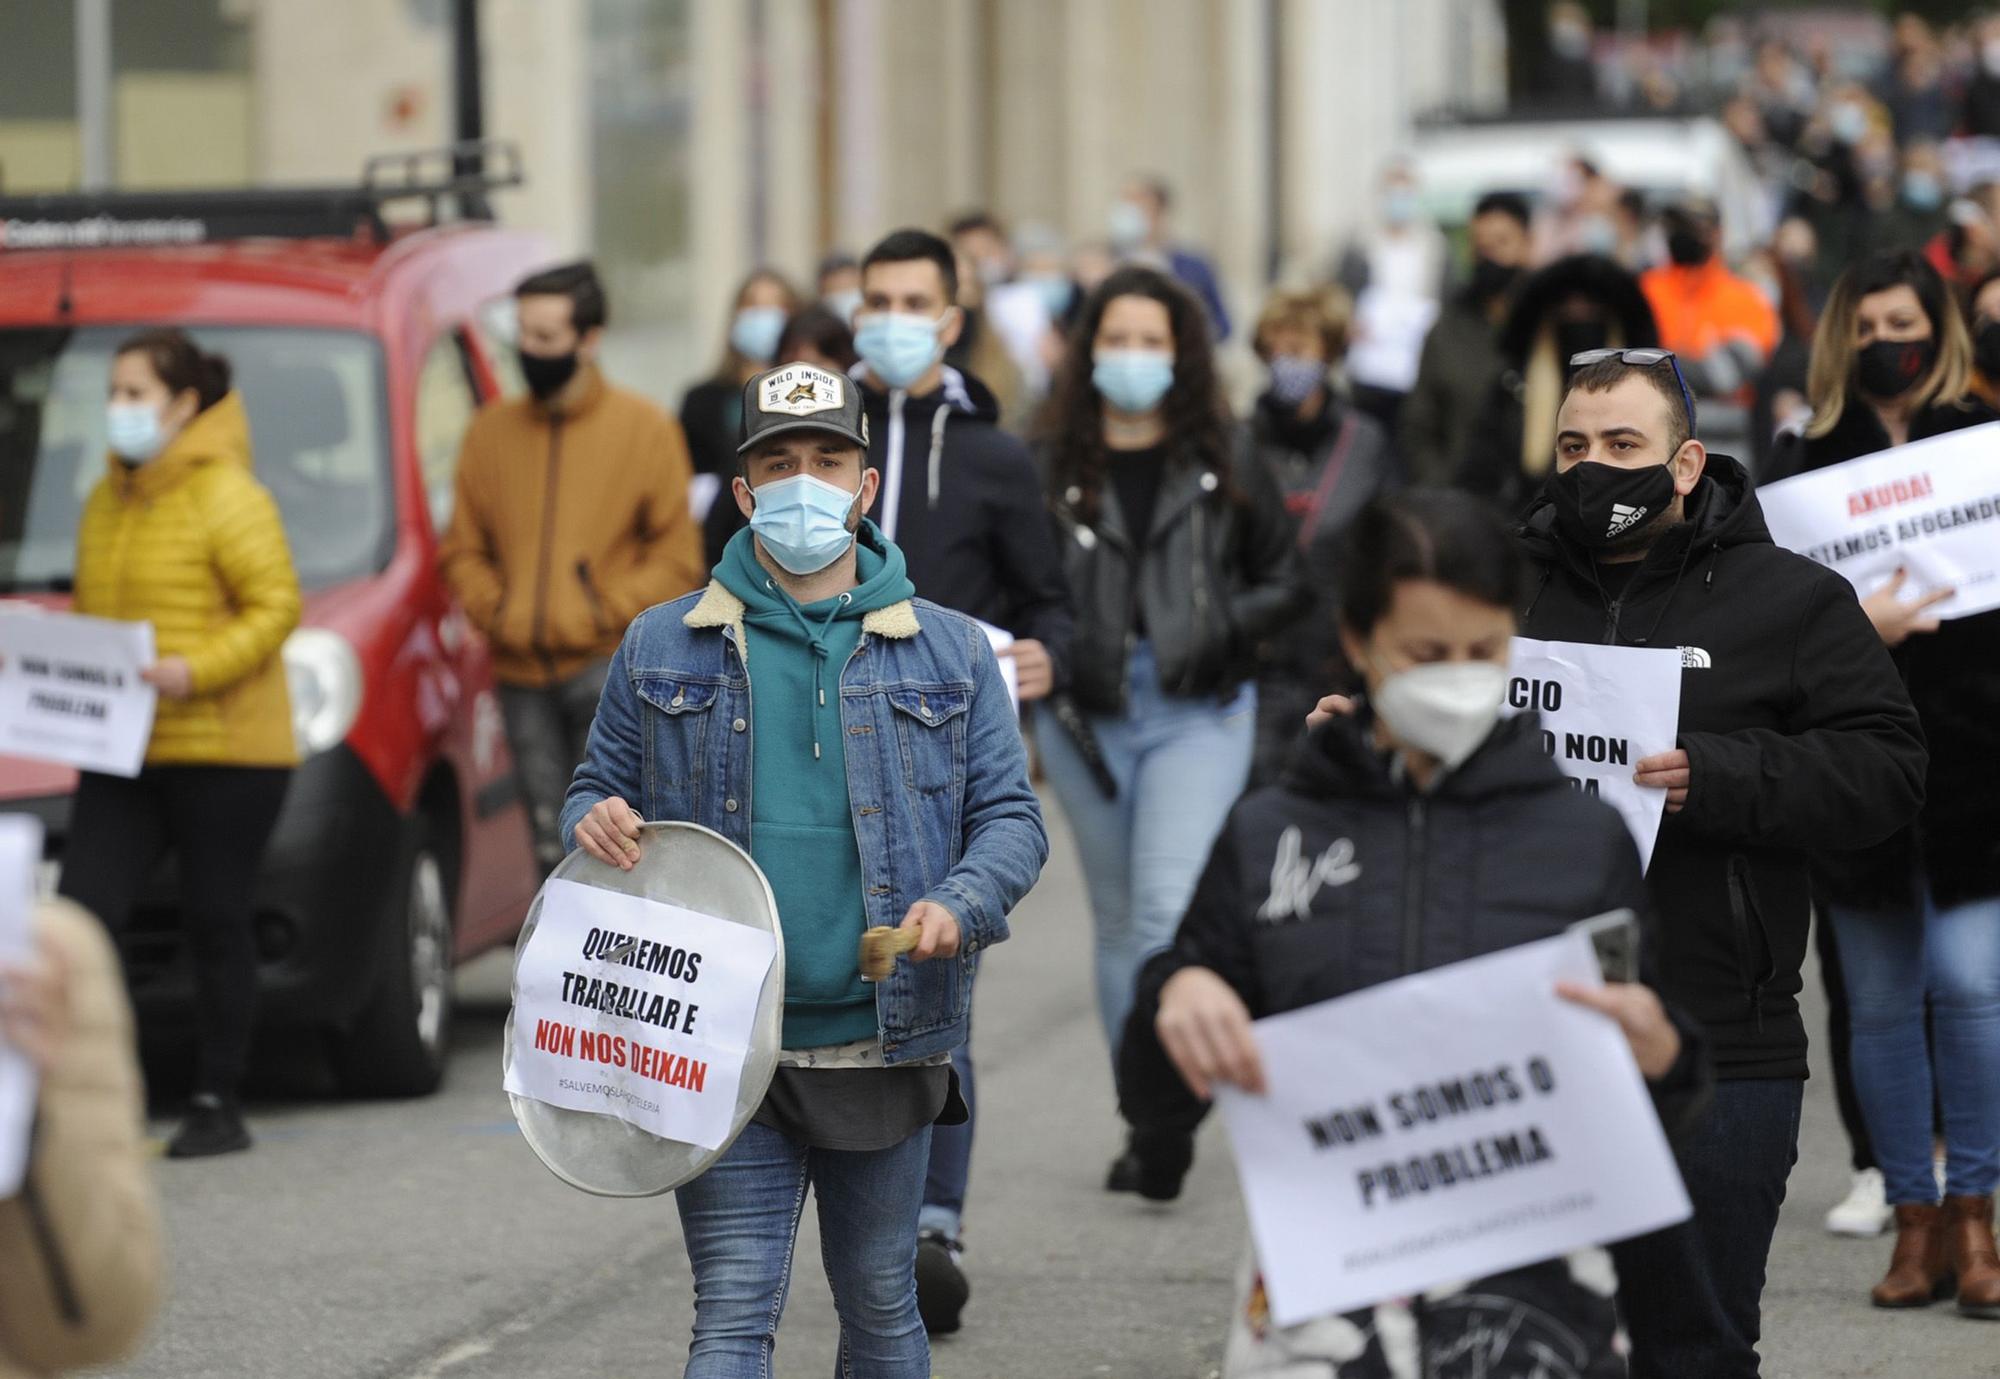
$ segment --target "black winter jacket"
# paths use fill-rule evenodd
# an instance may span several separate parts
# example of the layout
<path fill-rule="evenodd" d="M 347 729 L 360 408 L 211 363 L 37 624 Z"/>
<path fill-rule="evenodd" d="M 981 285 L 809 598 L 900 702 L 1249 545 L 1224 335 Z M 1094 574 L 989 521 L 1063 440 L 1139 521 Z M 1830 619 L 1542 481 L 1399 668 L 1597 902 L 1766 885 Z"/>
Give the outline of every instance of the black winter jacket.
<path fill-rule="evenodd" d="M 1231 450 L 1229 482 L 1184 445 L 1167 459 L 1149 533 L 1130 533 L 1112 485 L 1104 486 L 1095 522 L 1085 521 L 1079 489 L 1058 494 L 1051 505 L 1076 613 L 1070 689 L 1079 707 L 1108 715 L 1125 710 L 1127 660 L 1139 610 L 1166 692 L 1192 698 L 1225 696 L 1256 674 L 1258 642 L 1285 629 L 1307 606 L 1294 528 L 1275 480 L 1247 436 L 1239 435 Z"/>
<path fill-rule="evenodd" d="M 1913 635 L 1891 653 L 1918 713 L 1931 754 L 1923 810 L 1917 823 L 1874 849 L 1823 853 L 1818 860 L 1829 895 L 1861 907 L 1900 910 L 1912 903 L 1912 881 L 1920 873 L 1943 908 L 2000 894 L 2000 790 L 1993 773 L 2000 760 L 2000 610 L 1942 622 L 1937 632 Z M 1773 457 L 1771 481 L 1889 449 L 1889 438 L 1872 410 L 1857 398 L 1850 398 L 1835 429 L 1822 437 L 1782 435 Z M 2000 420 L 2000 414 L 1975 401 L 1965 405 L 1927 408 L 1911 418 L 1910 439 L 1915 440 Z"/>
<path fill-rule="evenodd" d="M 1024 443 L 998 427 L 999 408 L 993 394 L 977 378 L 946 367 L 941 388 L 925 397 L 886 393 L 859 381 L 870 431 L 869 463 L 884 472 L 881 490 L 870 514 L 904 553 L 911 579 L 921 596 L 1043 644 L 1054 661 L 1058 687 L 1064 682 L 1071 646 L 1073 620 L 1069 594 L 1031 455 Z"/>
<path fill-rule="evenodd" d="M 1235 806 L 1208 860 L 1173 946 L 1146 965 L 1120 1049 L 1119 1090 L 1126 1119 L 1143 1128 L 1192 1126 L 1205 1111 L 1168 1062 L 1154 1028 L 1161 988 L 1173 974 L 1190 965 L 1210 968 L 1237 990 L 1256 1019 L 1297 1009 L 1414 973 L 1555 935 L 1575 921 L 1625 907 L 1645 917 L 1648 898 L 1630 834 L 1615 810 L 1575 790 L 1540 747 L 1540 717 L 1530 713 L 1503 720 L 1477 752 L 1425 795 L 1391 773 L 1389 759 L 1370 742 L 1373 723 L 1365 713 L 1320 725 L 1299 748 L 1281 786 L 1252 791 Z M 1684 1057 L 1653 1089 L 1665 1124 L 1673 1130 L 1698 1108 L 1707 1066 L 1698 1031 L 1683 1017 Z M 1334 859 L 1329 879 L 1310 894 L 1305 909 L 1269 916 L 1276 872 L 1297 860 Z"/>
<path fill-rule="evenodd" d="M 1546 497 L 1531 507 L 1520 533 L 1537 579 L 1519 629 L 1524 637 L 1573 642 L 1678 647 L 1682 654 L 1679 746 L 1690 756 L 1691 782 L 1684 810 L 1664 818 L 1646 881 L 1660 919 L 1662 993 L 1703 1021 L 1721 1078 L 1805 1077 L 1807 1040 L 1797 1003 L 1809 918 L 1808 850 L 1872 847 L 1909 822 L 1921 804 L 1926 755 L 1916 715 L 1891 662 L 1845 579 L 1773 544 L 1743 467 L 1730 457 L 1710 455 L 1706 474 L 1688 500 L 1687 520 L 1659 538 L 1618 598 L 1606 597 L 1591 554 L 1561 536 Z"/>

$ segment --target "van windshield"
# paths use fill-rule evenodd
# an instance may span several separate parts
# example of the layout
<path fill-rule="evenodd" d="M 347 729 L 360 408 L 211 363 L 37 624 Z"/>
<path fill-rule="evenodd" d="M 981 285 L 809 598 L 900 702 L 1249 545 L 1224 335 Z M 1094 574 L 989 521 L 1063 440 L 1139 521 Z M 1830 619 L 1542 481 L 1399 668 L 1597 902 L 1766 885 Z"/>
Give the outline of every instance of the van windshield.
<path fill-rule="evenodd" d="M 190 328 L 201 347 L 227 356 L 250 419 L 254 473 L 278 502 L 302 587 L 322 588 L 383 569 L 393 548 L 394 510 L 381 352 L 372 337 L 348 331 L 253 327 Z M 135 327 L 95 326 L 76 328 L 0 329 L 0 594 L 67 592 L 73 580 L 79 519 L 85 499 L 107 471 L 105 420 L 112 351 Z"/>

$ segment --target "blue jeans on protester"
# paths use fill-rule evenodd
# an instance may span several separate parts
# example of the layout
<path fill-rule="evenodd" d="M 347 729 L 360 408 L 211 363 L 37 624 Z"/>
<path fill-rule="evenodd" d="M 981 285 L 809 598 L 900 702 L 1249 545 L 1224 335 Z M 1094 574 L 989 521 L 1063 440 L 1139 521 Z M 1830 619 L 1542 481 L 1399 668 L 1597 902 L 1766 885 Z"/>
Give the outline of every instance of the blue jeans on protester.
<path fill-rule="evenodd" d="M 785 1302 L 797 1230 L 809 1184 L 818 1203 L 823 1262 L 841 1325 L 836 1374 L 843 1379 L 929 1379 L 929 1344 L 917 1309 L 914 1278 L 918 1209 L 930 1138 L 929 1126 L 887 1150 L 864 1152 L 823 1150 L 800 1145 L 774 1129 L 753 1122 L 717 1164 L 675 1193 L 696 1291 L 694 1330 L 685 1379 L 770 1379 L 776 1331 Z"/>
<path fill-rule="evenodd" d="M 1247 782 L 1254 742 L 1256 695 L 1247 684 L 1228 701 L 1172 697 L 1162 689 L 1149 644 L 1140 642 L 1128 660 L 1128 709 L 1123 715 L 1090 715 L 1097 742 L 1118 790 L 1115 798 L 1106 800 L 1069 733 L 1051 717 L 1044 718 L 1036 736 L 1045 776 L 1059 798 L 1080 854 L 1095 923 L 1095 971 L 1099 1012 L 1114 1059 L 1133 1000 L 1136 977 L 1146 959 L 1170 946 L 1216 838 Z"/>
<path fill-rule="evenodd" d="M 932 1127 L 929 1165 L 919 1222 L 919 1231 L 936 1230 L 952 1241 L 960 1239 L 977 1113 L 974 1068 L 969 1032 L 967 1043 L 951 1054 L 960 1092 L 969 1114 L 966 1121 L 959 1125 Z"/>
<path fill-rule="evenodd" d="M 1854 1080 L 1891 1204 L 1934 1204 L 1939 1199 L 1933 1171 L 1933 1068 L 1947 1147 L 1946 1192 L 1954 1196 L 1987 1196 L 2000 1181 L 2000 896 L 1939 910 L 1926 887 L 1912 894 L 1909 908 L 1887 913 L 1836 905 L 1830 907 L 1848 989 Z M 1934 1047 L 1925 1035 L 1926 1000 L 1932 1018 Z"/>
<path fill-rule="evenodd" d="M 1756 1379 L 1767 1260 L 1797 1147 L 1804 1083 L 1799 1079 L 1720 1080 L 1710 1109 L 1689 1131 L 1677 1154 L 1695 1216 L 1689 1222 L 1612 1246 L 1620 1282 L 1620 1303 L 1632 1344 L 1631 1379 Z"/>

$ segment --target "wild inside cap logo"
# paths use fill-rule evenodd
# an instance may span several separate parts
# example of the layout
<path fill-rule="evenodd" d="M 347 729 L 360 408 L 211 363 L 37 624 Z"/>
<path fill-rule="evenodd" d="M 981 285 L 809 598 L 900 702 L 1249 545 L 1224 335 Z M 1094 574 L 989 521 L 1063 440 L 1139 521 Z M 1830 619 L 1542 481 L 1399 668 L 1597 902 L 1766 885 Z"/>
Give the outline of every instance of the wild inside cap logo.
<path fill-rule="evenodd" d="M 840 410 L 845 404 L 845 380 L 834 374 L 809 365 L 797 365 L 767 376 L 760 385 L 759 410 L 767 414 L 783 414 L 803 417 L 826 411 Z"/>

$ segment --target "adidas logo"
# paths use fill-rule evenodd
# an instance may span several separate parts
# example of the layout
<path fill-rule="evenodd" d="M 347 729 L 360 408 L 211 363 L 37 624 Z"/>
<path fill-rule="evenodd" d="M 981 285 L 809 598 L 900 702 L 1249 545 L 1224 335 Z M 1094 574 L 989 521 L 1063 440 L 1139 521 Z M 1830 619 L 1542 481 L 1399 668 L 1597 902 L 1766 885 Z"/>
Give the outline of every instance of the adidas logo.
<path fill-rule="evenodd" d="M 1607 533 L 1607 539 L 1617 537 L 1630 529 L 1645 518 L 1649 510 L 1646 506 L 1632 506 L 1613 502 L 1611 520 Z"/>
<path fill-rule="evenodd" d="M 1705 669 L 1712 668 L 1713 663 L 1711 654 L 1705 649 L 1692 646 L 1683 646 L 1678 648 L 1683 669 Z"/>

